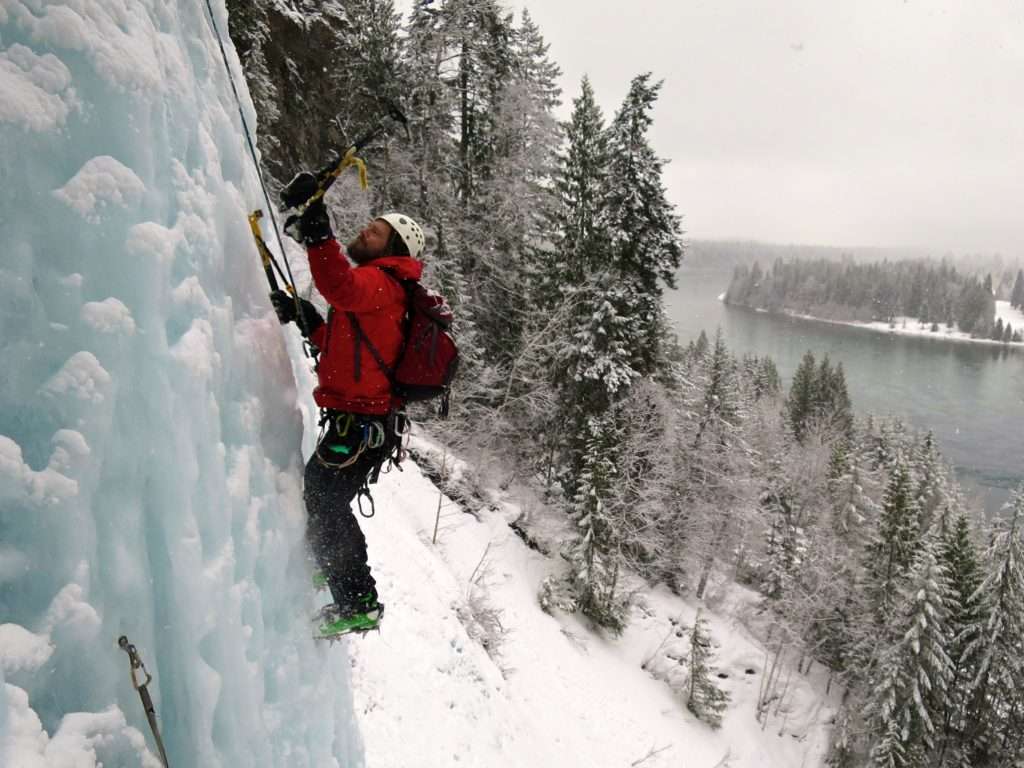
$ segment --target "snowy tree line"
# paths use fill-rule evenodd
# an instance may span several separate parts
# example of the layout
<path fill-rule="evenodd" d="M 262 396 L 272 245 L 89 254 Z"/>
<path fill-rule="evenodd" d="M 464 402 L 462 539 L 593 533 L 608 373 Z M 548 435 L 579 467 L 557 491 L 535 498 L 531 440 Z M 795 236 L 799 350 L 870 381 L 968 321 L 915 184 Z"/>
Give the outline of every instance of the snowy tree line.
<path fill-rule="evenodd" d="M 861 264 L 820 260 L 776 260 L 766 273 L 757 261 L 752 267 L 736 266 L 726 297 L 728 303 L 773 311 L 789 311 L 827 319 L 847 321 L 881 321 L 893 323 L 898 316 L 914 317 L 937 332 L 941 324 L 983 338 L 995 338 L 996 324 L 992 276 L 977 277 L 959 270 L 948 261 L 934 262 L 922 260 Z M 999 340 L 1020 341 L 1023 329 L 1006 328 L 999 322 Z M 1024 278 L 1019 271 L 1017 281 L 1010 295 L 1011 302 L 1020 301 L 1024 288 Z"/>
<path fill-rule="evenodd" d="M 542 605 L 580 611 L 614 632 L 625 627 L 636 579 L 704 597 L 713 583 L 731 579 L 761 591 L 764 611 L 776 624 L 771 639 L 829 667 L 844 690 L 844 713 L 837 725 L 834 765 L 1011 765 L 1018 755 L 1024 668 L 1015 661 L 1024 621 L 1020 563 L 1022 496 L 980 547 L 981 535 L 929 436 L 912 436 L 898 423 L 855 420 L 841 367 L 806 355 L 786 396 L 771 359 L 730 354 L 720 334 L 681 346 L 671 337 L 661 301 L 683 258 L 679 217 L 666 197 L 649 132 L 661 83 L 645 72 L 632 78 L 619 109 L 607 120 L 585 79 L 564 125 L 556 120 L 558 69 L 528 12 L 516 19 L 493 0 L 418 2 L 404 21 L 387 1 L 229 0 L 233 33 L 258 109 L 264 166 L 277 186 L 300 167 L 314 167 L 378 119 L 384 97 L 403 103 L 411 130 L 368 152 L 373 212 L 399 208 L 420 220 L 430 234 L 427 277 L 453 301 L 464 360 L 449 421 L 432 424 L 454 448 L 473 455 L 481 468 L 500 466 L 503 482 L 530 483 L 567 516 L 572 532 L 563 549 L 568 575 L 541 585 Z M 891 316 L 920 289 L 920 315 L 958 321 L 969 292 L 977 327 L 993 295 L 949 268 L 933 278 L 913 264 L 883 275 L 878 267 L 777 265 L 766 275 L 738 271 L 729 299 L 751 303 L 799 301 L 823 304 L 858 290 L 864 302 Z M 339 185 L 330 193 L 336 229 L 344 235 L 365 215 Z M 700 676 L 691 680 L 689 705 L 713 720 L 723 705 Z M 692 665 L 704 670 L 711 641 L 695 626 Z M 840 292 L 822 277 L 848 282 Z M 882 283 L 899 289 L 876 297 Z"/>

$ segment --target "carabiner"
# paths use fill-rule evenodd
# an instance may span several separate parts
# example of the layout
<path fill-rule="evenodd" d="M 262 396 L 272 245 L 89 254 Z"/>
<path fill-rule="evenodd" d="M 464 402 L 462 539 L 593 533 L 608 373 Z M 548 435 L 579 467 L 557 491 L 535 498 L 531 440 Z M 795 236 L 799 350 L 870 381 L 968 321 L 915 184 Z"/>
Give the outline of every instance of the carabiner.
<path fill-rule="evenodd" d="M 346 437 L 353 421 L 353 415 L 350 413 L 344 413 L 344 429 L 341 429 L 342 415 L 337 416 L 335 420 L 335 428 L 338 436 L 343 438 Z"/>
<path fill-rule="evenodd" d="M 383 427 L 379 421 L 370 421 L 363 424 L 364 434 L 364 441 L 368 449 L 375 449 L 381 447 L 385 441 L 385 432 Z"/>
<path fill-rule="evenodd" d="M 394 412 L 392 420 L 392 430 L 395 436 L 399 438 L 399 443 L 406 436 L 411 434 L 411 421 L 404 412 Z"/>

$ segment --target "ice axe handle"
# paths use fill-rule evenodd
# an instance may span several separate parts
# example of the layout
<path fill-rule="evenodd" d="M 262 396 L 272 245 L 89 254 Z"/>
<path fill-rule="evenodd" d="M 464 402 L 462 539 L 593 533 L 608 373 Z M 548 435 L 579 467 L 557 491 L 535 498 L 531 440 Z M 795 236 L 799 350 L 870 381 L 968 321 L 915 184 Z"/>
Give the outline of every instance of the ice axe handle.
<path fill-rule="evenodd" d="M 362 149 L 385 131 L 387 127 L 387 120 L 393 120 L 405 126 L 409 125 L 405 115 L 393 104 L 389 103 L 387 112 L 380 120 L 377 124 L 367 131 L 364 135 L 357 139 L 353 146 L 357 152 Z"/>

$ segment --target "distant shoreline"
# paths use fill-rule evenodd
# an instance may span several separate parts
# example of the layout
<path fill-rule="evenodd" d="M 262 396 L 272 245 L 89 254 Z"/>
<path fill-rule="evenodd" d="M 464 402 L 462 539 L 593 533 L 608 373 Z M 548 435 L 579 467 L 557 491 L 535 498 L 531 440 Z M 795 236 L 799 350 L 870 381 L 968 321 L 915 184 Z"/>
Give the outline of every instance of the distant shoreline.
<path fill-rule="evenodd" d="M 990 339 L 972 337 L 960 331 L 941 326 L 939 331 L 930 331 L 930 324 L 923 324 L 916 318 L 898 316 L 892 325 L 883 321 L 863 322 L 828 319 L 786 310 L 779 312 L 770 312 L 766 309 L 737 304 L 727 304 L 760 313 L 772 314 L 823 323 L 852 327 L 874 332 L 908 337 L 934 339 L 943 341 L 976 343 L 1015 349 L 1024 349 L 1024 342 L 1007 342 Z M 997 301 L 996 317 L 1010 322 L 1016 330 L 1024 331 L 1024 314 L 1009 307 L 1009 302 Z M 718 300 L 725 303 L 726 292 L 718 295 Z"/>

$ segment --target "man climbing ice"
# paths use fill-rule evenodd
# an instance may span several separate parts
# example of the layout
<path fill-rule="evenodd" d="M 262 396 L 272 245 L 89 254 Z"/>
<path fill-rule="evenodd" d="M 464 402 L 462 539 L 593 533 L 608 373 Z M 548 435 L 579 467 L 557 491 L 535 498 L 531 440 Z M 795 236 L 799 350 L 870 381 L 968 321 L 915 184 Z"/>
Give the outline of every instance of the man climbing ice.
<path fill-rule="evenodd" d="M 403 349 L 403 325 L 407 309 L 407 293 L 400 280 L 418 280 L 422 272 L 423 231 L 414 220 L 398 212 L 372 219 L 346 248 L 348 259 L 333 234 L 323 199 L 316 199 L 285 227 L 289 235 L 306 246 L 314 285 L 331 306 L 325 321 L 311 303 L 278 290 L 270 295 L 281 323 L 302 320 L 311 342 L 319 348 L 318 385 L 312 394 L 321 411 L 319 442 L 305 469 L 304 499 L 308 517 L 307 535 L 316 563 L 334 600 L 319 615 L 319 635 L 324 638 L 378 628 L 383 611 L 367 559 L 366 540 L 351 506 L 354 499 L 363 513 L 361 499 L 400 440 L 402 428 L 401 399 L 394 393 L 389 373 Z M 316 177 L 302 172 L 282 191 L 282 201 L 306 200 L 316 188 Z"/>

